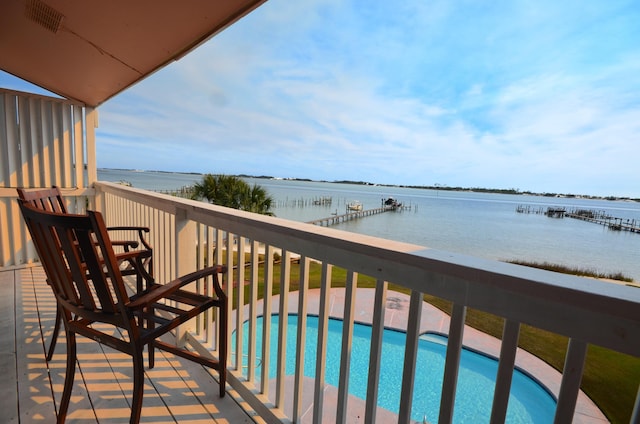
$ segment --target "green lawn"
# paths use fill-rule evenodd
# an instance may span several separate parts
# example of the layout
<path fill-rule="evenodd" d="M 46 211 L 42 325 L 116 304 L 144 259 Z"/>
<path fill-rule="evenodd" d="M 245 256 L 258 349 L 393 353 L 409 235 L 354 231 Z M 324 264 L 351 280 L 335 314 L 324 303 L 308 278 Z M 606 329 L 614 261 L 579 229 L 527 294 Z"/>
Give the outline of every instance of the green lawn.
<path fill-rule="evenodd" d="M 596 346 L 589 346 L 583 379 L 582 388 L 586 393 L 598 406 L 612 423 L 626 423 L 630 420 L 640 380 L 640 358 L 622 354 Z M 523 325 L 521 331 L 519 342 L 520 347 L 537 356 L 558 370 L 562 370 L 567 347 L 567 338 L 550 332 Z M 466 324 L 501 339 L 503 327 L 503 319 L 488 313 L 476 310 L 467 310 Z M 319 288 L 321 279 L 321 266 L 315 263 L 311 263 L 309 278 L 311 288 Z M 345 287 L 346 270 L 334 267 L 332 273 L 332 287 Z M 424 299 L 445 312 L 450 313 L 450 302 L 425 294 Z M 290 291 L 297 291 L 299 286 L 299 265 L 295 263 L 291 264 L 290 282 Z M 273 294 L 280 293 L 280 268 L 277 264 L 274 268 Z M 358 275 L 358 287 L 375 287 L 375 280 L 370 277 Z M 396 285 L 390 284 L 388 289 L 407 293 L 408 290 Z M 260 267 L 259 281 L 264 281 L 262 267 Z M 261 282 L 258 292 L 262 298 L 263 286 Z M 248 287 L 245 287 L 245 296 L 248 296 Z M 249 277 L 247 268 L 247 281 Z"/>

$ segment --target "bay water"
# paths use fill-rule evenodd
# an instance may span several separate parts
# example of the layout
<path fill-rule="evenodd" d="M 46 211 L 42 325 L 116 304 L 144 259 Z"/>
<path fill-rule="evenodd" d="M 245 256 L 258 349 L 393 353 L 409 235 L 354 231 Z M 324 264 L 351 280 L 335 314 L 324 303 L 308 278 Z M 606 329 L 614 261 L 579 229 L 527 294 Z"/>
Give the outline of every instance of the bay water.
<path fill-rule="evenodd" d="M 423 189 L 291 180 L 245 178 L 248 183 L 262 185 L 275 200 L 274 214 L 281 218 L 305 222 L 345 213 L 347 204 L 358 200 L 365 209 L 379 208 L 384 199 L 393 197 L 406 206 L 402 210 L 384 213 L 342 223 L 332 228 L 416 244 L 432 248 L 496 260 L 519 260 L 554 263 L 605 273 L 620 273 L 640 282 L 640 233 L 611 230 L 604 226 L 569 218 L 550 218 L 543 214 L 515 212 L 519 206 L 528 207 L 530 211 L 543 211 L 549 207 L 593 210 L 624 220 L 640 222 L 640 203 L 632 201 L 612 201 L 601 199 L 571 198 Z M 98 180 L 117 182 L 125 181 L 137 188 L 152 190 L 175 190 L 201 181 L 202 175 L 146 171 L 99 169 Z"/>

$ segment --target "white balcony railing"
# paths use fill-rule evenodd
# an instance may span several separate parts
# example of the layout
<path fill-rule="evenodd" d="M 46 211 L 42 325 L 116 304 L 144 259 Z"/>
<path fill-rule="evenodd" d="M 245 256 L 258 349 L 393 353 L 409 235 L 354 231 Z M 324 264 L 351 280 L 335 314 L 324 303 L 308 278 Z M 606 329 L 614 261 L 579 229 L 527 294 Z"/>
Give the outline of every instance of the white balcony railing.
<path fill-rule="evenodd" d="M 441 402 L 439 422 L 451 422 L 453 411 L 466 308 L 473 307 L 506 318 L 492 412 L 492 422 L 502 422 L 505 416 L 520 327 L 525 324 L 568 336 L 570 341 L 558 395 L 556 422 L 572 422 L 588 344 L 593 344 L 640 357 L 640 290 L 596 281 L 427 249 L 413 245 L 343 232 L 327 228 L 247 213 L 99 181 L 96 185 L 96 207 L 105 212 L 109 225 L 142 225 L 150 227 L 155 259 L 155 274 L 161 281 L 212 262 L 236 265 L 227 277 L 226 289 L 233 302 L 230 323 L 249 322 L 249 347 L 244 347 L 241 326 L 235 334 L 234 349 L 229 352 L 231 385 L 267 422 L 300 421 L 303 372 L 302 365 L 297 366 L 291 392 L 280 366 L 274 385 L 269 385 L 269 361 L 284 361 L 286 325 L 272 330 L 266 319 L 261 336 L 266 347 L 272 334 L 277 335 L 279 358 L 270 357 L 269 350 L 256 351 L 256 318 L 274 313 L 284 316 L 291 312 L 306 316 L 310 261 L 321 264 L 322 270 L 319 315 L 319 337 L 316 362 L 318 366 L 313 387 L 313 422 L 322 422 L 324 387 L 322 366 L 327 343 L 326 327 L 331 274 L 336 267 L 346 269 L 343 342 L 336 414 L 338 423 L 346 421 L 349 350 L 354 320 L 353 308 L 359 275 L 371 276 L 377 281 L 376 288 L 365 422 L 375 422 L 381 351 L 380 333 L 383 326 L 387 283 L 394 283 L 411 291 L 401 398 L 398 422 L 410 422 L 412 392 L 422 299 L 423 294 L 433 295 L 453 302 Z M 198 321 L 197 327 L 180 335 L 200 349 L 208 349 L 215 355 L 217 342 L 207 318 Z M 290 312 L 287 300 L 290 279 L 289 259 L 293 256 L 301 258 L 297 310 Z M 280 302 L 271 302 L 275 268 L 280 269 Z M 304 330 L 297 333 L 296 364 L 303 363 Z M 293 410 L 283 410 L 285 393 L 293 394 Z M 275 265 L 276 251 L 283 259 L 281 269 Z M 250 355 L 243 371 L 242 349 Z M 633 422 L 638 422 L 638 404 L 636 400 Z M 262 359 L 261 369 L 256 367 L 256 356 Z M 259 260 L 264 260 L 264 271 L 259 271 Z"/>

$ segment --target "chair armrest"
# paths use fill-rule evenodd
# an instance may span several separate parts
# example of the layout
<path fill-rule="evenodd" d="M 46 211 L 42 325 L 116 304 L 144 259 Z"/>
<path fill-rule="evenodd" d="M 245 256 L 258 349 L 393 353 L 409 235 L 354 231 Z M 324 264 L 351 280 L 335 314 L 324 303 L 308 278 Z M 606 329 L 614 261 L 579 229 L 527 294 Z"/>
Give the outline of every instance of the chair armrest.
<path fill-rule="evenodd" d="M 112 227 L 107 227 L 108 232 L 109 231 L 116 231 L 127 230 L 140 231 L 148 233 L 151 231 L 148 227 L 134 226 L 114 226 Z"/>
<path fill-rule="evenodd" d="M 124 260 L 128 260 L 133 259 L 139 256 L 141 252 L 137 251 L 126 251 L 128 252 L 116 253 L 115 256 L 117 261 L 120 262 Z"/>
<path fill-rule="evenodd" d="M 130 249 L 134 249 L 138 247 L 139 243 L 136 241 L 129 240 L 125 241 L 116 240 L 112 240 L 111 242 L 113 246 L 119 246 L 123 247 L 125 251 L 129 251 Z"/>
<path fill-rule="evenodd" d="M 227 266 L 215 265 L 180 277 L 166 284 L 156 284 L 149 291 L 137 296 L 132 296 L 127 307 L 131 309 L 137 309 L 145 307 L 154 302 L 170 295 L 185 285 L 202 278 L 212 275 L 227 272 Z M 214 290 L 219 298 L 226 297 L 217 279 L 214 279 Z"/>
<path fill-rule="evenodd" d="M 140 241 L 147 250 L 152 250 L 152 247 L 148 243 L 145 238 L 144 233 L 149 233 L 150 231 L 149 227 L 135 226 L 116 226 L 112 227 L 107 227 L 107 231 L 137 231 Z M 134 241 L 116 241 L 111 244 L 119 245 L 123 246 L 127 251 L 129 247 L 134 248 L 138 247 L 138 243 Z"/>

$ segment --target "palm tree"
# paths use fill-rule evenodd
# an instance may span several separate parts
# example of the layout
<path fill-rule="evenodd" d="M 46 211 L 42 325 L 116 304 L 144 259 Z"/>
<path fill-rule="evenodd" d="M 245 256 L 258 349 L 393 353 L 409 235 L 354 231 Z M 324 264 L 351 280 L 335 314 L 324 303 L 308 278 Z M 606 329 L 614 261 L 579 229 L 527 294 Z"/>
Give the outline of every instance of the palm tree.
<path fill-rule="evenodd" d="M 234 176 L 222 175 L 205 174 L 201 182 L 194 185 L 193 199 L 205 199 L 209 202 L 218 205 L 247 211 L 267 215 L 273 215 L 271 209 L 273 202 L 272 197 L 268 195 L 267 191 L 256 183 L 252 187 L 243 180 Z"/>
<path fill-rule="evenodd" d="M 256 184 L 249 188 L 248 194 L 245 198 L 245 203 L 241 209 L 256 213 L 269 215 L 273 216 L 271 209 L 273 201 L 272 197 L 268 195 L 267 191 L 262 187 Z"/>

